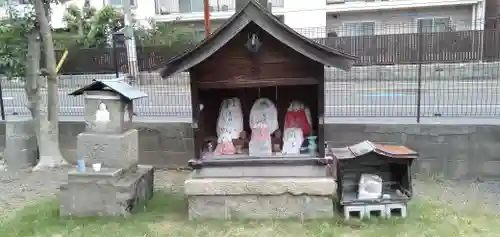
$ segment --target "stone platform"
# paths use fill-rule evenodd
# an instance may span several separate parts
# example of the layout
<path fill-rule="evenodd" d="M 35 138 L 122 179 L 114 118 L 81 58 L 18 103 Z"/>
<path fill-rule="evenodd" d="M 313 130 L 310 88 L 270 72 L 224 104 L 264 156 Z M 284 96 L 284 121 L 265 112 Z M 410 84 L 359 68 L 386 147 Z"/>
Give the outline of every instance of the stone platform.
<path fill-rule="evenodd" d="M 284 166 L 242 167 L 206 167 L 192 172 L 191 176 L 185 183 L 185 192 L 188 198 L 189 206 L 189 219 L 196 219 L 210 218 L 219 219 L 231 219 L 235 218 L 254 219 L 270 219 L 291 218 L 312 219 L 333 217 L 335 207 L 332 199 L 336 192 L 336 183 L 334 179 L 328 176 L 327 166 L 312 166 Z"/>
<path fill-rule="evenodd" d="M 98 172 L 94 172 L 91 168 L 87 168 L 87 172 L 80 172 L 73 170 L 68 173 L 68 183 L 61 186 L 59 195 L 61 216 L 126 216 L 136 207 L 138 203 L 151 199 L 153 194 L 154 178 L 154 169 L 150 166 L 143 166 L 139 165 L 135 171 L 130 171 L 126 172 L 119 168 L 104 168 Z"/>

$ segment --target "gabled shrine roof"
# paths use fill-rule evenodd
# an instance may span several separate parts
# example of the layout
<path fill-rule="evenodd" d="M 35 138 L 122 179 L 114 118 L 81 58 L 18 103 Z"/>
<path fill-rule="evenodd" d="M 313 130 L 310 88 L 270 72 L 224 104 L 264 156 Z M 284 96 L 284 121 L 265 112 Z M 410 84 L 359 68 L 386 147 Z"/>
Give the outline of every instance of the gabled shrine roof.
<path fill-rule="evenodd" d="M 167 77 L 179 72 L 185 71 L 202 62 L 220 49 L 240 32 L 248 25 L 252 22 L 282 43 L 293 49 L 297 52 L 313 60 L 328 66 L 339 68 L 345 70 L 350 70 L 355 61 L 356 57 L 316 42 L 300 34 L 292 29 L 282 22 L 270 12 L 254 0 L 250 0 L 244 7 L 237 12 L 212 34 L 194 48 L 167 61 L 160 70 L 161 77 Z"/>
<path fill-rule="evenodd" d="M 84 86 L 81 88 L 76 90 L 69 94 L 75 96 L 83 94 L 85 91 L 89 91 L 110 90 L 119 94 L 129 100 L 139 99 L 140 98 L 147 97 L 147 94 L 133 87 L 126 82 L 125 82 L 123 78 L 116 78 L 118 79 L 100 80 L 94 80 L 88 85 Z"/>

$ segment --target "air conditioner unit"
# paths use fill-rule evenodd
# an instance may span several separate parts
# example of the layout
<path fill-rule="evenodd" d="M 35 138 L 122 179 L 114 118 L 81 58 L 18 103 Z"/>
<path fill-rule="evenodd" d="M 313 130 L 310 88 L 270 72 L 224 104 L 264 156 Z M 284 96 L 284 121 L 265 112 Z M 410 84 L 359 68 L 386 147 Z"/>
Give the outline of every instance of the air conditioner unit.
<path fill-rule="evenodd" d="M 327 0 L 326 3 L 329 4 L 338 4 L 343 3 L 346 1 L 344 0 Z"/>

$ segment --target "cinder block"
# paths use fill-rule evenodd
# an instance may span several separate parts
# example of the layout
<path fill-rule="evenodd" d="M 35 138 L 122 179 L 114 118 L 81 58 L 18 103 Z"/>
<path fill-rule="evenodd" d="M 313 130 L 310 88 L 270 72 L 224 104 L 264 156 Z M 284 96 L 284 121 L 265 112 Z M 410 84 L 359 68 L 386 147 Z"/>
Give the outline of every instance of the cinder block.
<path fill-rule="evenodd" d="M 407 214 L 407 207 L 406 203 L 395 203 L 391 204 L 387 204 L 385 205 L 386 209 L 385 211 L 386 213 L 386 217 L 389 218 L 393 217 L 394 216 L 398 216 L 404 218 L 406 218 Z"/>
<path fill-rule="evenodd" d="M 365 212 L 365 206 L 361 205 L 356 205 L 352 206 L 345 206 L 343 207 L 344 211 L 344 218 L 345 220 L 349 220 L 351 217 L 352 216 L 357 216 L 361 219 L 363 219 L 366 213 Z"/>
<path fill-rule="evenodd" d="M 380 217 L 385 218 L 386 216 L 386 206 L 384 205 L 366 205 L 365 208 L 365 217 L 367 218 L 371 218 L 372 216 L 376 217 Z"/>

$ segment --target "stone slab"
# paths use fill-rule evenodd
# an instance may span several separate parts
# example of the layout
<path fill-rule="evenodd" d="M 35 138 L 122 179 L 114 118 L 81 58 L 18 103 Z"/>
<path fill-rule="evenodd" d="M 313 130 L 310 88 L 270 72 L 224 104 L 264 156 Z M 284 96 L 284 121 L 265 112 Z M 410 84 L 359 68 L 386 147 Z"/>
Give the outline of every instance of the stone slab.
<path fill-rule="evenodd" d="M 101 182 L 115 182 L 123 176 L 124 170 L 120 168 L 103 168 L 99 171 L 95 171 L 91 168 L 87 167 L 86 172 L 81 172 L 75 169 L 68 171 L 68 180 L 73 183 L 80 182 L 84 183 Z"/>
<path fill-rule="evenodd" d="M 6 136 L 5 143 L 4 158 L 6 162 L 9 169 L 15 170 L 32 167 L 36 164 L 38 156 L 38 147 L 35 132 L 33 128 L 33 124 L 32 120 L 15 120 L 13 121 L 8 121 L 6 124 Z"/>
<path fill-rule="evenodd" d="M 121 134 L 107 134 L 85 133 L 79 134 L 77 138 L 77 155 L 79 159 L 84 159 L 86 164 L 102 163 L 102 167 L 130 169 L 138 163 L 139 156 L 138 145 L 138 131 L 135 129 L 131 129 Z"/>
<path fill-rule="evenodd" d="M 326 196 L 330 197 L 336 194 L 336 183 L 334 179 L 325 177 L 317 178 L 289 178 L 217 178 L 195 179 L 189 179 L 185 181 L 185 194 L 189 196 L 192 195 L 211 196 L 216 195 L 280 195 L 284 194 L 301 195 L 309 195 Z"/>
<path fill-rule="evenodd" d="M 139 166 L 135 172 L 128 172 L 123 174 L 122 177 L 115 182 L 103 182 L 96 180 L 93 182 L 72 182 L 72 180 L 68 180 L 68 183 L 61 186 L 59 194 L 60 206 L 60 216 L 78 216 L 82 217 L 89 216 L 128 216 L 133 209 L 140 208 L 139 204 L 152 198 L 154 185 L 154 169 L 150 166 Z"/>
<path fill-rule="evenodd" d="M 189 208 L 189 219 L 236 219 L 240 218 L 247 219 L 275 219 L 298 218 L 304 220 L 322 218 L 330 218 L 334 216 L 334 205 L 333 201 L 330 197 L 322 196 L 317 196 L 282 194 L 284 195 L 266 196 L 249 195 L 237 196 L 188 196 Z"/>
<path fill-rule="evenodd" d="M 192 172 L 190 177 L 194 179 L 205 178 L 229 178 L 252 177 L 325 177 L 329 176 L 328 168 L 326 166 L 310 165 L 305 165 L 303 166 L 259 166 L 261 167 L 253 166 L 229 167 L 204 167 L 201 169 L 196 170 Z"/>

